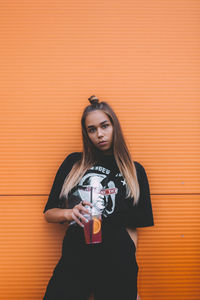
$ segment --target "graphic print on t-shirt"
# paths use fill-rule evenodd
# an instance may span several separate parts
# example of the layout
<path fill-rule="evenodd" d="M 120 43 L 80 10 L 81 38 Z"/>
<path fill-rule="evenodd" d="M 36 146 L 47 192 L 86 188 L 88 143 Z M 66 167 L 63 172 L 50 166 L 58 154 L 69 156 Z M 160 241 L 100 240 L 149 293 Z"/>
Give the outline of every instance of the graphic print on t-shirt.
<path fill-rule="evenodd" d="M 92 215 L 101 213 L 102 215 L 106 217 L 110 214 L 112 214 L 115 208 L 116 200 L 116 196 L 118 192 L 118 188 L 116 186 L 116 182 L 115 177 L 122 175 L 116 174 L 115 176 L 111 175 L 111 171 L 101 166 L 94 166 L 87 171 L 81 179 L 76 187 L 72 192 L 71 196 L 79 199 L 79 201 L 83 200 L 91 202 L 93 205 L 92 211 Z"/>

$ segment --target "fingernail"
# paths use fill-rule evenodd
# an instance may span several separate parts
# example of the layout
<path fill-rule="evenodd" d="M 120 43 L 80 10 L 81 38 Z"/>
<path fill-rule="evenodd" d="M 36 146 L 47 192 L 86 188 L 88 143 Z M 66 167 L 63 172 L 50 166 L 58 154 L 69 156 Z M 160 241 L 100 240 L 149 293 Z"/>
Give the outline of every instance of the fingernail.
<path fill-rule="evenodd" d="M 89 221 L 88 222 L 87 218 L 85 222 L 88 223 Z"/>

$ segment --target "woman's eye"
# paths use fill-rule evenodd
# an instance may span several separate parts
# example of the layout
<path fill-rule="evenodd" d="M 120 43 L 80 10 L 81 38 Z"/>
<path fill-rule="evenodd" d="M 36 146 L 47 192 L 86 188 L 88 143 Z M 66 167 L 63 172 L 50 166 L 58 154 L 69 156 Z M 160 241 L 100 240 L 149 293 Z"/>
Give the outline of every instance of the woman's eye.
<path fill-rule="evenodd" d="M 109 125 L 110 124 L 106 124 L 102 125 L 103 128 L 107 128 Z"/>
<path fill-rule="evenodd" d="M 89 133 L 93 133 L 95 130 L 96 129 L 93 128 L 89 129 Z"/>

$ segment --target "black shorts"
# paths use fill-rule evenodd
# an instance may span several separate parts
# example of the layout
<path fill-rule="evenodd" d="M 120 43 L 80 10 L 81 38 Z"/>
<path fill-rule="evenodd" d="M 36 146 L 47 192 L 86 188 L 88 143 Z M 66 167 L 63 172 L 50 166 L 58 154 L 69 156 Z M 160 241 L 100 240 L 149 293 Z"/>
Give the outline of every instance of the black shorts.
<path fill-rule="evenodd" d="M 43 300 L 87 300 L 92 292 L 95 300 L 120 300 L 124 299 L 129 300 L 136 300 L 137 296 L 137 284 L 138 266 L 135 254 L 136 249 L 133 241 L 127 232 L 126 228 L 114 229 L 102 227 L 102 243 L 87 245 L 85 242 L 83 229 L 77 225 L 72 225 L 67 230 L 63 242 L 62 251 L 62 255 L 53 272 L 53 274 L 47 286 Z"/>

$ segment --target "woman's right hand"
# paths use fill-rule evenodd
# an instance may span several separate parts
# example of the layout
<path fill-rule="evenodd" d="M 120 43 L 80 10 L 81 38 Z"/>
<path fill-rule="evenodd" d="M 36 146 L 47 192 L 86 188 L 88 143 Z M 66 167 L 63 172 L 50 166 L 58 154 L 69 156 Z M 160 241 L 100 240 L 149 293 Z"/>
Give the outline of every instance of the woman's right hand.
<path fill-rule="evenodd" d="M 85 214 L 91 215 L 91 212 L 84 206 L 90 206 L 92 209 L 93 205 L 90 202 L 86 201 L 81 201 L 78 205 L 74 206 L 72 210 L 71 211 L 71 217 L 76 223 L 82 227 L 84 227 L 83 222 L 87 223 L 89 221 L 84 217 L 84 213 Z"/>

